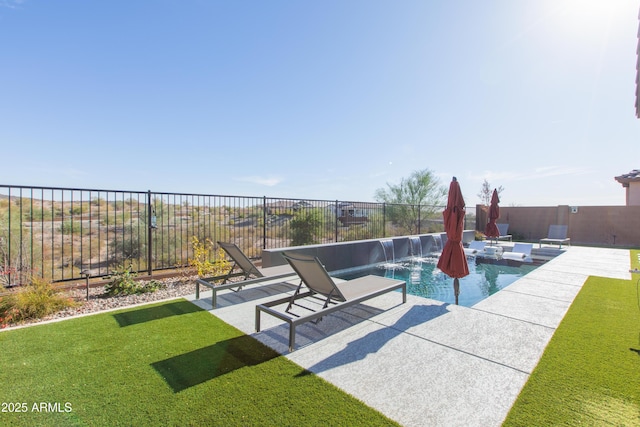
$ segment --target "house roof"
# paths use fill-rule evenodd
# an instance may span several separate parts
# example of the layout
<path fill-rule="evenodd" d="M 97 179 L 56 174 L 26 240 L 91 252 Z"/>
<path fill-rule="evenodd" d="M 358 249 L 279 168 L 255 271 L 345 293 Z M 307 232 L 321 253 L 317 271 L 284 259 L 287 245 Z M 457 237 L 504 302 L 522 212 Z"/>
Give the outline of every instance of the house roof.
<path fill-rule="evenodd" d="M 310 202 L 302 200 L 279 200 L 275 202 L 267 203 L 265 206 L 269 208 L 281 208 L 288 209 L 304 207 L 314 207 Z"/>
<path fill-rule="evenodd" d="M 376 203 L 356 202 L 339 202 L 338 204 L 338 208 L 343 209 L 347 209 L 351 208 L 356 209 L 366 209 L 371 208 L 371 207 L 376 205 Z"/>
<path fill-rule="evenodd" d="M 630 182 L 636 182 L 636 181 L 640 182 L 640 170 L 636 169 L 635 169 L 630 172 L 626 174 L 623 174 L 619 176 L 615 177 L 615 180 L 622 184 L 624 186 L 628 186 Z"/>

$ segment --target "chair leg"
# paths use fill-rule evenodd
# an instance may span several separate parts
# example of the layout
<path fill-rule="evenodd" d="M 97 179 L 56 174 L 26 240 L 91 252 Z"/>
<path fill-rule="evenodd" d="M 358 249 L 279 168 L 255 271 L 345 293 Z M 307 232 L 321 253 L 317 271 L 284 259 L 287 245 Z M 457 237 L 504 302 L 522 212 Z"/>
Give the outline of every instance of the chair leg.
<path fill-rule="evenodd" d="M 295 299 L 298 294 L 299 294 L 303 284 L 303 281 L 301 280 L 296 290 L 293 295 L 290 299 L 288 304 L 285 310 L 285 312 L 289 313 L 289 311 L 292 307 L 294 304 Z"/>
<path fill-rule="evenodd" d="M 330 302 L 331 298 L 331 296 L 329 296 L 325 301 L 325 302 L 322 309 L 323 310 L 327 308 Z M 316 324 L 317 324 L 325 317 L 323 316 L 322 316 L 315 320 L 312 320 L 311 323 Z"/>
<path fill-rule="evenodd" d="M 236 266 L 236 265 L 235 261 L 231 268 L 228 272 L 224 278 L 223 282 L 220 284 L 225 284 L 231 275 Z"/>

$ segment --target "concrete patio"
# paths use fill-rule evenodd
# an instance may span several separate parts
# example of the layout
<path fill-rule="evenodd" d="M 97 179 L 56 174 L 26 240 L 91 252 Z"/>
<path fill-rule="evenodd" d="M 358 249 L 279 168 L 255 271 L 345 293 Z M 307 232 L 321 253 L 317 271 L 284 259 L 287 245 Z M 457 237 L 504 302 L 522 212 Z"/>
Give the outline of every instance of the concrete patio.
<path fill-rule="evenodd" d="M 404 426 L 500 426 L 576 295 L 590 275 L 624 279 L 631 279 L 629 250 L 592 248 L 573 246 L 560 256 L 548 262 L 506 288 L 470 308 L 453 305 L 409 295 L 406 304 L 400 304 L 401 299 L 397 293 L 386 294 L 361 305 L 328 316 L 316 325 L 306 324 L 297 329 L 296 351 L 288 353 L 288 330 L 283 323 L 269 316 L 262 316 L 262 332 L 255 333 L 255 306 L 284 292 L 293 292 L 293 285 L 276 281 L 235 293 L 221 293 L 218 297 L 219 308 L 210 312 L 278 351 L 297 364 L 323 378 Z M 210 309 L 211 297 L 198 300 L 191 301 L 206 309 Z"/>

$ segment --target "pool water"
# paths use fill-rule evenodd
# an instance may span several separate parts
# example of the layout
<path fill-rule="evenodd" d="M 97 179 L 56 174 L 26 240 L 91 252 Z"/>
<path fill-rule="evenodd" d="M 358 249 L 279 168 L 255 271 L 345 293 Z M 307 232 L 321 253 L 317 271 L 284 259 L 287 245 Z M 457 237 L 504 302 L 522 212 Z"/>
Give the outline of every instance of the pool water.
<path fill-rule="evenodd" d="M 453 290 L 453 279 L 442 272 L 436 267 L 437 259 L 420 258 L 403 260 L 392 263 L 383 263 L 343 272 L 333 275 L 337 277 L 348 280 L 370 274 L 403 280 L 407 283 L 407 293 L 448 303 L 455 304 L 455 296 Z M 460 284 L 459 305 L 470 307 L 511 284 L 528 273 L 534 270 L 538 265 L 524 263 L 519 266 L 515 266 L 479 263 L 472 259 L 468 259 L 469 275 L 459 280 Z"/>

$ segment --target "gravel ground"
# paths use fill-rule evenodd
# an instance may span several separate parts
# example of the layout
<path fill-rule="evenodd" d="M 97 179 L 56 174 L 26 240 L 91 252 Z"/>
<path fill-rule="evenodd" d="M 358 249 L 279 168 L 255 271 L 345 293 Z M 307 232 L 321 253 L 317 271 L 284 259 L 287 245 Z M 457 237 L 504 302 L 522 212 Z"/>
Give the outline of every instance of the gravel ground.
<path fill-rule="evenodd" d="M 86 288 L 76 289 L 64 292 L 80 303 L 77 307 L 69 308 L 41 319 L 36 319 L 27 321 L 17 324 L 8 325 L 7 329 L 18 326 L 21 326 L 87 314 L 161 300 L 180 297 L 195 293 L 195 282 L 196 276 L 191 277 L 180 277 L 157 280 L 165 286 L 154 292 L 134 295 L 118 296 L 112 297 L 106 296 L 104 286 L 98 287 L 90 288 L 89 301 L 86 300 Z"/>

